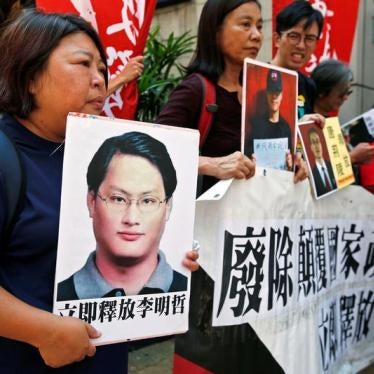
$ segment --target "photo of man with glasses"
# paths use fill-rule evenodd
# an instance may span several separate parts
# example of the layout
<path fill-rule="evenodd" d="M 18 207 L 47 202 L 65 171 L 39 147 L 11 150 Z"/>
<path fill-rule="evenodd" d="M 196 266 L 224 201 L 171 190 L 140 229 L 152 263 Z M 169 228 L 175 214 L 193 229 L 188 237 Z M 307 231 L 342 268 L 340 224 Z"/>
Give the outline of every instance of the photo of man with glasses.
<path fill-rule="evenodd" d="M 297 0 L 292 2 L 281 10 L 276 17 L 276 25 L 273 39 L 276 50 L 275 58 L 270 62 L 274 65 L 296 71 L 298 72 L 298 117 L 300 118 L 306 114 L 314 113 L 314 101 L 316 94 L 316 88 L 314 82 L 308 77 L 299 71 L 310 59 L 315 50 L 318 41 L 322 32 L 323 26 L 323 16 L 321 12 L 313 7 L 308 1 Z"/>
<path fill-rule="evenodd" d="M 94 235 L 96 240 L 96 248 L 89 256 L 84 266 L 68 278 L 58 284 L 57 301 L 121 296 L 183 291 L 187 289 L 187 277 L 172 269 L 159 245 L 172 208 L 172 199 L 177 183 L 176 171 L 165 145 L 151 136 L 140 132 L 133 131 L 109 138 L 100 146 L 89 164 L 86 177 L 88 186 L 87 205 L 92 222 Z"/>
<path fill-rule="evenodd" d="M 311 153 L 314 158 L 315 166 L 311 169 L 317 197 L 320 197 L 336 189 L 337 188 L 335 179 L 331 163 L 328 158 L 324 156 L 322 142 L 325 143 L 324 139 L 315 128 L 311 127 L 308 131 L 308 140 Z"/>

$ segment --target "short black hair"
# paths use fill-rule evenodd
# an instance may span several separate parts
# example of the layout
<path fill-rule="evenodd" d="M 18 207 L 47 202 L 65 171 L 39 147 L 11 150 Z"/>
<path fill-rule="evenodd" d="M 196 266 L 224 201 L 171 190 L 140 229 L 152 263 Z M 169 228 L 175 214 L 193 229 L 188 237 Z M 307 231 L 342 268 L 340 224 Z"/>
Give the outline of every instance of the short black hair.
<path fill-rule="evenodd" d="M 176 171 L 166 147 L 162 142 L 145 133 L 133 131 L 125 133 L 119 136 L 112 137 L 105 140 L 93 157 L 88 167 L 86 178 L 87 180 L 88 190 L 96 195 L 102 182 L 105 178 L 108 167 L 114 155 L 118 154 L 138 156 L 146 159 L 158 169 L 162 177 L 166 196 L 167 199 L 171 198 L 175 190 L 177 183 Z"/>
<path fill-rule="evenodd" d="M 311 74 L 311 78 L 312 78 L 316 85 L 317 91 L 317 95 L 328 95 L 333 88 L 339 84 L 344 83 L 350 83 L 353 79 L 353 73 L 347 64 L 335 59 L 329 59 L 325 60 L 318 64 Z"/>
<path fill-rule="evenodd" d="M 277 14 L 276 19 L 276 31 L 278 35 L 290 29 L 296 25 L 301 21 L 306 20 L 304 27 L 304 31 L 311 26 L 315 21 L 318 26 L 318 37 L 320 36 L 323 28 L 323 16 L 321 12 L 313 7 L 308 1 L 304 0 L 295 0 L 285 7 Z"/>
<path fill-rule="evenodd" d="M 37 107 L 33 96 L 29 91 L 29 86 L 33 79 L 46 68 L 48 60 L 52 52 L 64 37 L 74 33 L 84 33 L 93 41 L 99 52 L 106 69 L 104 76 L 106 85 L 108 84 L 107 67 L 107 62 L 104 48 L 97 33 L 87 21 L 77 15 L 69 14 L 46 13 L 33 9 L 23 10 L 20 15 L 2 29 L 0 37 L 0 112 L 4 112 L 18 116 L 22 118 L 27 118 L 32 110 Z"/>
<path fill-rule="evenodd" d="M 197 45 L 194 55 L 191 62 L 187 68 L 187 74 L 198 72 L 209 78 L 213 81 L 217 81 L 218 77 L 221 75 L 225 68 L 224 59 L 217 40 L 217 34 L 223 22 L 226 15 L 238 7 L 246 3 L 254 3 L 261 9 L 260 1 L 254 0 L 207 0 L 203 7 L 200 17 L 198 30 Z"/>

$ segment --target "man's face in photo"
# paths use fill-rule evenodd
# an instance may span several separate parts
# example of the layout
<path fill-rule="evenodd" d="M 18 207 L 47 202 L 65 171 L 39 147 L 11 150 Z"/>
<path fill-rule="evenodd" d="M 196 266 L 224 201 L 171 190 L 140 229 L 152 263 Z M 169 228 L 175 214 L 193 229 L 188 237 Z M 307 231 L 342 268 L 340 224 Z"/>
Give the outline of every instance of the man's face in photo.
<path fill-rule="evenodd" d="M 316 160 L 318 160 L 323 159 L 323 155 L 322 146 L 319 135 L 315 132 L 312 132 L 309 137 L 310 147 L 313 154 Z"/>
<path fill-rule="evenodd" d="M 282 99 L 283 96 L 281 91 L 275 92 L 267 91 L 267 99 L 269 111 L 272 113 L 277 112 L 280 110 L 280 107 Z"/>
<path fill-rule="evenodd" d="M 159 245 L 171 208 L 171 201 L 166 202 L 165 190 L 162 177 L 157 167 L 142 157 L 130 155 L 115 154 L 110 162 L 106 175 L 98 190 L 98 196 L 88 191 L 87 202 L 97 244 L 97 250 L 111 262 L 121 265 L 140 263 L 150 256 L 157 256 Z"/>

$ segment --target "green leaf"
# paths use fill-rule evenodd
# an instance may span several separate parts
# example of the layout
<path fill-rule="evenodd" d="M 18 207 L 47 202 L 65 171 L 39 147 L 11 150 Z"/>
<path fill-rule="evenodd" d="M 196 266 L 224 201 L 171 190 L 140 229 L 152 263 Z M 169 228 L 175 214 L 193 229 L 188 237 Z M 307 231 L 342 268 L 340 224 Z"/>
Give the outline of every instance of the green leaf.
<path fill-rule="evenodd" d="M 193 52 L 196 39 L 196 36 L 192 36 L 189 31 L 177 36 L 172 33 L 164 40 L 161 39 L 159 33 L 161 29 L 157 26 L 151 30 L 148 37 L 144 54 L 144 71 L 138 81 L 139 100 L 138 104 L 137 117 L 138 120 L 149 122 L 154 122 L 158 115 L 162 107 L 166 102 L 170 93 L 179 83 L 185 75 L 185 69 L 180 62 L 181 57 L 185 56 Z"/>

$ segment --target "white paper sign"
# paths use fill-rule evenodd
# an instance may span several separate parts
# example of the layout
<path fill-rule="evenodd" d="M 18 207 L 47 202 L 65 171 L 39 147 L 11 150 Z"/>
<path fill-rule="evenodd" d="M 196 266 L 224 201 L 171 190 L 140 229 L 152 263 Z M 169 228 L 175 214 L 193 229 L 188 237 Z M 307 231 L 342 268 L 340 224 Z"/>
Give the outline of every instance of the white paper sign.
<path fill-rule="evenodd" d="M 181 265 L 187 251 L 192 247 L 198 157 L 198 143 L 199 135 L 197 131 L 86 115 L 74 114 L 68 117 L 63 174 L 59 237 L 56 269 L 54 313 L 65 316 L 74 316 L 89 322 L 103 334 L 94 344 L 102 344 L 184 332 L 188 327 L 189 293 L 189 272 Z"/>
<path fill-rule="evenodd" d="M 289 149 L 288 144 L 288 138 L 279 138 L 277 139 L 254 139 L 254 152 L 256 156 L 256 165 L 266 168 L 272 168 L 280 170 L 284 170 L 286 167 L 286 154 Z"/>
<path fill-rule="evenodd" d="M 374 109 L 371 109 L 371 110 L 363 114 L 363 117 L 368 131 L 371 136 L 374 137 Z"/>

